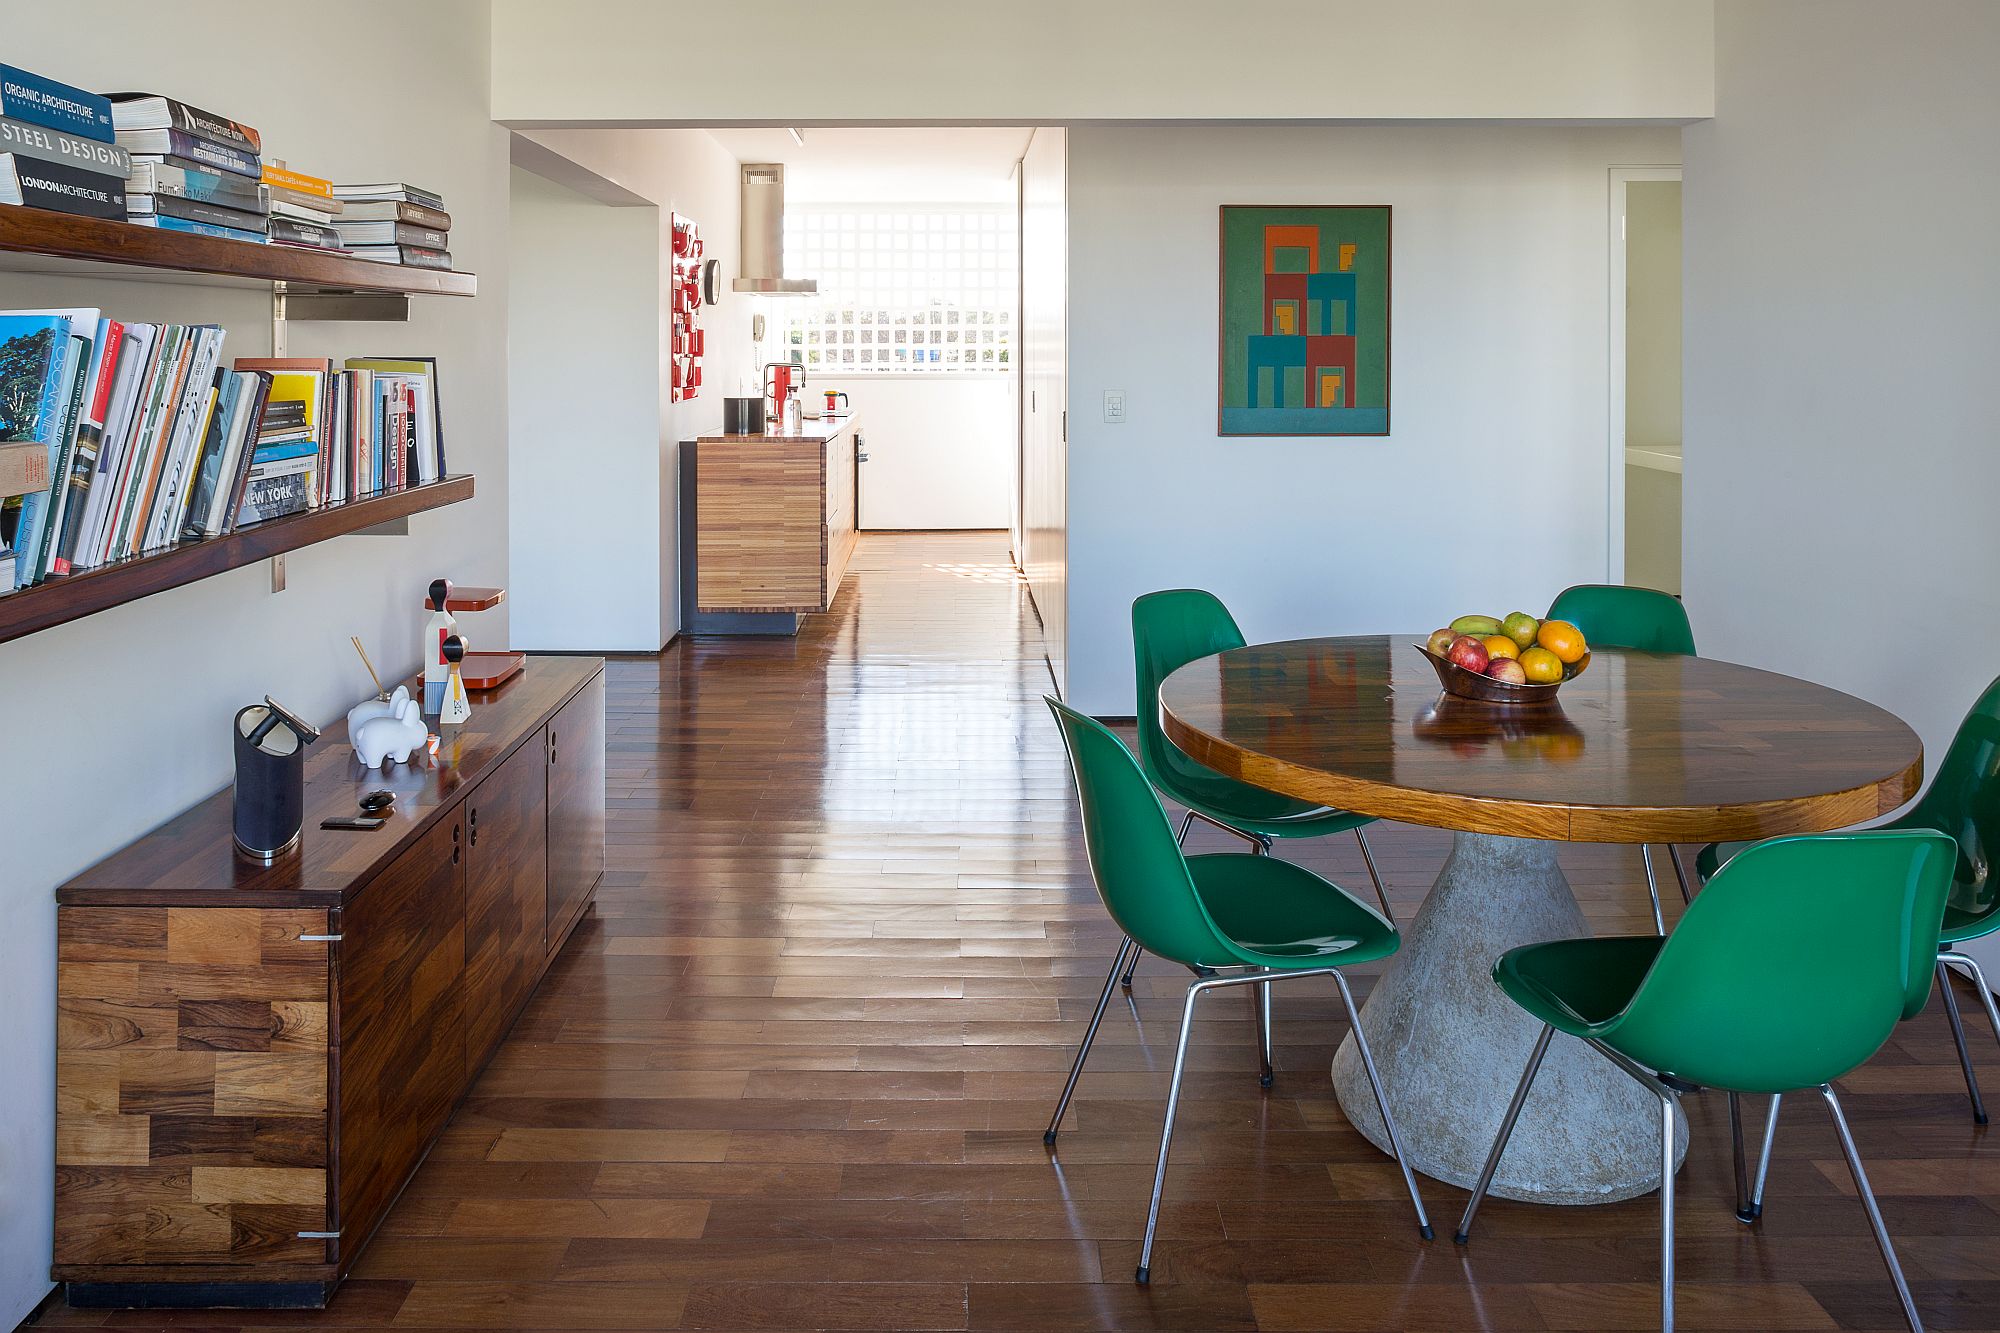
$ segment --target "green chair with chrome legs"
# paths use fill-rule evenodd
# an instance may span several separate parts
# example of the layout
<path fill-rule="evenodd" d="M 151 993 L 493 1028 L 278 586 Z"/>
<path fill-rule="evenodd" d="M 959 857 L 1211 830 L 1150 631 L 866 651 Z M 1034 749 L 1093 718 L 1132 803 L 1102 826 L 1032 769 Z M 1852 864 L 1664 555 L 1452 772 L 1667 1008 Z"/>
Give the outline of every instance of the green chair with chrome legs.
<path fill-rule="evenodd" d="M 1132 619 L 1137 697 L 1138 756 L 1145 774 L 1157 790 L 1186 809 L 1177 833 L 1182 843 L 1196 819 L 1243 839 L 1256 851 L 1268 853 L 1276 840 L 1320 837 L 1352 831 L 1357 840 L 1384 916 L 1395 919 L 1364 830 L 1373 818 L 1297 800 L 1243 783 L 1198 764 L 1167 739 L 1159 721 L 1158 692 L 1163 679 L 1183 665 L 1206 656 L 1245 646 L 1245 637 L 1224 604 L 1214 595 L 1200 589 L 1173 589 L 1143 595 L 1133 602 Z M 1128 988 L 1142 949 L 1132 949 L 1121 980 Z M 1267 1087 L 1272 1079 L 1268 1068 L 1262 1078 Z"/>
<path fill-rule="evenodd" d="M 1512 1000 L 1543 1025 L 1454 1238 L 1464 1244 L 1551 1040 L 1558 1031 L 1583 1041 L 1659 1097 L 1661 1117 L 1662 1327 L 1674 1326 L 1674 1106 L 1681 1094 L 1707 1087 L 1739 1094 L 1816 1090 L 1828 1107 L 1858 1193 L 1910 1328 L 1922 1333 L 1919 1317 L 1832 1084 L 1875 1054 L 1898 1022 L 1923 1008 L 1933 979 L 1934 946 L 1957 854 L 1952 839 L 1928 830 L 1786 837 L 1755 845 L 1733 861 L 1695 898 L 1673 935 L 1562 940 L 1510 950 L 1495 965 L 1494 978 Z"/>
<path fill-rule="evenodd" d="M 1689 620 L 1680 599 L 1659 590 L 1628 585 L 1588 584 L 1571 586 L 1557 596 L 1546 618 L 1566 621 L 1577 626 L 1592 647 L 1608 647 L 1685 656 L 1698 655 Z M 1640 845 L 1656 932 L 1665 934 L 1663 913 L 1650 845 Z M 1689 881 L 1677 847 L 1670 843 L 1667 848 L 1684 903 L 1691 897 Z"/>
<path fill-rule="evenodd" d="M 1951 1028 L 1976 1123 L 1987 1124 L 1988 1117 L 1968 1048 L 1958 1002 L 1944 969 L 1949 965 L 1961 966 L 1970 974 L 1996 1037 L 2000 1037 L 2000 1009 L 1977 961 L 1963 950 L 1965 943 L 2000 932 L 2000 876 L 1992 863 L 2000 853 L 2000 679 L 1994 680 L 1976 700 L 1958 728 L 1928 789 L 1909 811 L 1880 827 L 1907 830 L 1933 830 L 1950 836 L 1958 846 L 1954 879 L 1940 929 L 1936 967 L 1944 1010 Z M 1705 846 L 1696 858 L 1696 871 L 1705 882 L 1750 843 L 1722 843 Z M 1764 1162 L 1746 1208 L 1738 1213 L 1746 1223 L 1761 1215 L 1761 1191 L 1778 1110 L 1774 1102 L 1766 1129 Z"/>
<path fill-rule="evenodd" d="M 1063 735 L 1077 789 L 1090 871 L 1101 900 L 1127 938 L 1110 972 L 1044 1139 L 1051 1147 L 1080 1075 L 1089 1045 L 1107 1010 L 1127 953 L 1138 947 L 1188 968 L 1195 978 L 1187 988 L 1143 1242 L 1135 1279 L 1147 1283 L 1196 1002 L 1211 990 L 1253 984 L 1267 996 L 1269 984 L 1305 977 L 1332 977 L 1345 1003 L 1356 1045 L 1426 1240 L 1433 1234 L 1357 1015 L 1354 999 L 1340 967 L 1387 958 L 1401 941 L 1394 925 L 1346 891 L 1306 869 L 1256 852 L 1183 856 L 1165 809 L 1138 764 L 1116 735 L 1089 718 L 1048 698 Z"/>

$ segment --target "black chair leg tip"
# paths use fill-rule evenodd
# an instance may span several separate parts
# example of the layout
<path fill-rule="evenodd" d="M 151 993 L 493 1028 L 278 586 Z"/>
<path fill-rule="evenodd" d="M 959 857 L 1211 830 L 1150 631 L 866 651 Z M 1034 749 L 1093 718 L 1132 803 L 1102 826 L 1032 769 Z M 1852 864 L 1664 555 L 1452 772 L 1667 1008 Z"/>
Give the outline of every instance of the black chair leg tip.
<path fill-rule="evenodd" d="M 1979 1112 L 1974 1114 L 1974 1120 L 1976 1125 L 1984 1126 L 1989 1123 L 1989 1118 L 1987 1114 L 1983 1112 Z"/>
<path fill-rule="evenodd" d="M 1273 1086 L 1274 1082 L 1274 1074 L 1265 1074 L 1260 1076 L 1259 1080 L 1260 1086 L 1267 1089 Z"/>
<path fill-rule="evenodd" d="M 1735 1217 L 1741 1222 L 1747 1225 L 1755 1224 L 1761 1216 L 1762 1204 L 1754 1204 L 1736 1210 Z"/>
<path fill-rule="evenodd" d="M 1428 1241 L 1434 1240 L 1435 1236 L 1434 1228 L 1428 1224 L 1423 1224 L 1420 1228 L 1420 1235 L 1423 1240 Z"/>
<path fill-rule="evenodd" d="M 1057 1138 L 1057 1131 L 1053 1129 L 1045 1131 L 1043 1138 L 1045 1146 L 1052 1147 L 1056 1144 Z"/>
<path fill-rule="evenodd" d="M 1135 1275 L 1135 1282 L 1141 1285 L 1145 1285 L 1149 1284 L 1150 1276 L 1149 1266 L 1142 1265 L 1136 1268 Z"/>
<path fill-rule="evenodd" d="M 1453 1233 L 1453 1238 L 1454 1243 L 1461 1246 L 1465 1246 L 1469 1244 L 1469 1233 L 1462 1231 L 1457 1231 Z"/>

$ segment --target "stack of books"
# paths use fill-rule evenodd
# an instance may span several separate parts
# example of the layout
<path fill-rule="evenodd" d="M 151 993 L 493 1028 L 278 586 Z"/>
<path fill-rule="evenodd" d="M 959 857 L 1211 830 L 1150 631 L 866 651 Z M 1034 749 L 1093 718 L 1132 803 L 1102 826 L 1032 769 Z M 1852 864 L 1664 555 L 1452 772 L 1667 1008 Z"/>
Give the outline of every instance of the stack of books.
<path fill-rule="evenodd" d="M 0 203 L 77 215 L 123 220 L 126 214 L 127 151 L 115 142 L 111 103 L 102 96 L 0 63 Z"/>
<path fill-rule="evenodd" d="M 346 207 L 334 225 L 351 254 L 376 261 L 445 270 L 453 268 L 447 242 L 451 219 L 439 194 L 401 182 L 335 186 L 332 192 Z"/>
<path fill-rule="evenodd" d="M 163 229 L 261 243 L 267 239 L 269 207 L 261 187 L 261 140 L 256 129 L 164 96 L 125 91 L 108 95 L 117 143 L 130 153 L 127 218 L 134 223 Z"/>
<path fill-rule="evenodd" d="M 340 252 L 345 249 L 335 224 L 346 205 L 332 196 L 332 181 L 293 170 L 281 161 L 265 161 L 261 174 L 269 201 L 269 240 L 273 244 Z"/>
<path fill-rule="evenodd" d="M 434 360 L 353 358 L 338 372 L 327 359 L 241 359 L 224 369 L 220 326 L 119 322 L 94 308 L 0 312 L 0 594 L 310 508 L 438 480 L 446 471 Z"/>

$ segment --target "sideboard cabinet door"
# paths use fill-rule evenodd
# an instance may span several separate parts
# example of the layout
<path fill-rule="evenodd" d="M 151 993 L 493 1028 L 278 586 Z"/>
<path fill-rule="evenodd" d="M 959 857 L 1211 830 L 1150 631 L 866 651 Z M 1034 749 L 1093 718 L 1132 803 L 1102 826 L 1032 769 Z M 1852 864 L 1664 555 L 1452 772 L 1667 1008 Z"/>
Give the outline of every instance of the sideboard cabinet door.
<path fill-rule="evenodd" d="M 548 848 L 547 947 L 552 952 L 560 946 L 573 920 L 582 909 L 603 870 L 606 825 L 605 754 L 606 737 L 604 677 L 600 674 L 569 700 L 548 725 Z"/>
<path fill-rule="evenodd" d="M 339 1127 L 336 1169 L 341 1254 L 350 1259 L 367 1239 L 450 1112 L 462 1090 L 466 1073 L 463 1004 L 464 941 L 464 806 L 445 817 L 356 895 L 341 913 L 338 1082 Z"/>
<path fill-rule="evenodd" d="M 530 739 L 466 798 L 465 953 L 465 1058 L 468 1077 L 483 1067 L 499 1044 L 542 974 L 545 952 L 547 830 L 544 751 L 537 739 Z"/>

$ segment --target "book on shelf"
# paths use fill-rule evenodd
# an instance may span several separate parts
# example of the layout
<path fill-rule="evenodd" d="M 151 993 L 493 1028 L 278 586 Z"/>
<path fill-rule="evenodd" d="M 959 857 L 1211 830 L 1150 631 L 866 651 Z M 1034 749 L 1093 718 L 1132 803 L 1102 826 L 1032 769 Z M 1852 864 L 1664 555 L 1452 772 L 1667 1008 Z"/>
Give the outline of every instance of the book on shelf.
<path fill-rule="evenodd" d="M 356 257 L 378 262 L 413 267 L 449 271 L 452 266 L 451 256 L 447 251 L 407 245 L 390 244 L 386 245 L 349 245 L 348 252 Z"/>
<path fill-rule="evenodd" d="M 174 195 L 132 194 L 128 196 L 128 218 L 134 220 L 147 216 L 172 217 L 241 231 L 265 233 L 269 221 L 264 214 L 205 202 Z"/>
<path fill-rule="evenodd" d="M 55 528 L 49 571 L 54 577 L 70 574 L 89 507 L 89 499 L 101 453 L 116 380 L 116 369 L 124 345 L 125 327 L 120 321 L 98 318 L 73 444 L 59 483 L 65 490 Z"/>
<path fill-rule="evenodd" d="M 56 311 L 0 311 L 0 457 L 12 462 L 4 471 L 17 477 L 18 491 L 0 507 L 0 538 L 16 552 L 15 578 L 7 590 L 35 582 L 34 565 L 48 521 L 53 492 L 58 492 L 59 460 L 68 446 L 67 431 L 73 429 L 80 370 L 70 314 Z"/>
<path fill-rule="evenodd" d="M 266 242 L 266 235 L 262 232 L 196 220 L 156 214 L 129 216 L 126 220 L 135 225 L 148 226 L 160 229 L 260 244 Z"/>
<path fill-rule="evenodd" d="M 61 163 L 9 153 L 0 153 L 0 204 L 30 207 L 42 210 L 119 220 L 126 216 L 127 196 L 124 177 L 86 171 Z"/>
<path fill-rule="evenodd" d="M 302 246 L 337 251 L 344 249 L 341 234 L 331 227 L 285 215 L 274 215 L 268 221 L 268 238 L 273 243 Z"/>
<path fill-rule="evenodd" d="M 108 143 L 113 140 L 114 130 L 111 102 L 104 96 L 5 64 L 0 64 L 0 116 L 40 125 Z"/>
<path fill-rule="evenodd" d="M 94 173 L 123 176 L 130 171 L 130 154 L 115 144 L 57 129 L 0 116 L 0 151 L 51 162 Z"/>
<path fill-rule="evenodd" d="M 232 144 L 214 141 L 177 128 L 118 130 L 116 142 L 133 155 L 157 155 L 183 158 L 199 165 L 257 180 L 262 176 L 257 153 Z"/>
<path fill-rule="evenodd" d="M 348 202 L 372 202 L 385 201 L 414 203 L 441 210 L 443 206 L 442 196 L 436 192 L 402 182 L 359 184 L 336 184 L 331 188 L 334 196 Z"/>
<path fill-rule="evenodd" d="M 171 194 L 247 211 L 264 211 L 266 196 L 262 186 L 239 175 L 221 172 L 187 159 L 157 155 L 133 155 L 126 179 L 128 194 Z"/>
<path fill-rule="evenodd" d="M 176 130 L 221 145 L 231 146 L 254 156 L 261 152 L 261 138 L 255 129 L 162 95 L 142 92 L 113 92 L 105 95 L 111 104 L 111 118 L 115 132 Z"/>
<path fill-rule="evenodd" d="M 346 360 L 347 369 L 370 373 L 379 405 L 373 415 L 376 432 L 385 439 L 405 439 L 404 455 L 399 464 L 399 472 L 409 484 L 428 484 L 441 479 L 447 472 L 435 357 L 359 357 Z M 403 416 L 393 431 L 387 419 L 391 407 L 399 408 Z"/>
<path fill-rule="evenodd" d="M 272 211 L 285 210 L 288 215 L 301 217 L 305 220 L 327 223 L 339 217 L 345 209 L 341 201 L 277 186 L 262 186 Z"/>
<path fill-rule="evenodd" d="M 266 371 L 272 376 L 263 426 L 253 452 L 251 478 L 242 521 L 259 521 L 295 511 L 281 507 L 298 500 L 297 508 L 315 508 L 322 502 L 322 482 L 333 456 L 332 361 L 325 358 L 238 358 L 233 367 L 238 372 Z M 272 464 L 297 464 L 305 477 L 299 488 L 259 486 L 273 478 Z M 302 442 L 304 451 L 279 457 L 269 452 L 277 447 Z M 292 476 L 289 467 L 274 475 Z M 249 517 L 254 502 L 255 520 Z"/>
<path fill-rule="evenodd" d="M 341 217 L 343 221 L 376 221 L 407 222 L 444 232 L 448 231 L 451 225 L 450 215 L 441 209 L 414 202 L 392 200 L 344 202 L 337 200 L 333 203 L 342 205 Z"/>
<path fill-rule="evenodd" d="M 283 161 L 267 161 L 262 164 L 261 177 L 264 183 L 275 188 L 282 188 L 331 200 L 334 193 L 333 183 L 328 179 L 314 176 L 291 169 Z"/>
<path fill-rule="evenodd" d="M 333 224 L 341 239 L 350 246 L 403 246 L 424 248 L 444 253 L 448 243 L 447 234 L 442 231 L 407 222 L 383 220 L 350 220 L 343 218 Z"/>

